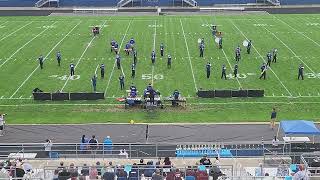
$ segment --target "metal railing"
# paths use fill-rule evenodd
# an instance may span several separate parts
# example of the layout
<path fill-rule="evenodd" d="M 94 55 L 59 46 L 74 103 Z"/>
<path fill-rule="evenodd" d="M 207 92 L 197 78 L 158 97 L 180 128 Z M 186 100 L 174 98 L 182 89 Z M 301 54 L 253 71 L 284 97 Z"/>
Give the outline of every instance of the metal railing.
<path fill-rule="evenodd" d="M 92 148 L 89 144 L 65 143 L 61 144 L 57 143 L 52 145 L 51 151 L 53 156 L 48 157 L 48 152 L 45 152 L 44 148 L 44 144 L 38 143 L 25 143 L 21 144 L 11 143 L 0 143 L 0 159 L 21 157 L 26 159 L 39 158 L 116 158 L 126 158 L 130 159 L 162 157 L 179 157 L 183 158 L 194 157 L 200 157 L 206 154 L 212 157 L 220 155 L 223 157 L 264 157 L 264 155 L 275 156 L 286 156 L 295 157 L 300 160 L 301 152 L 316 151 L 319 145 L 310 144 L 306 144 L 306 146 L 294 148 L 289 143 L 279 142 L 276 147 L 270 142 L 232 142 L 228 143 L 181 143 L 178 145 L 174 143 L 152 144 L 114 144 L 111 146 L 105 145 L 101 143 Z M 229 156 L 223 156 L 223 154 L 219 154 L 222 150 L 226 150 L 229 152 Z M 180 151 L 193 152 L 190 154 L 186 153 L 182 153 L 177 156 Z M 119 152 L 125 148 L 125 153 L 121 153 Z"/>
<path fill-rule="evenodd" d="M 193 0 L 183 0 L 183 2 L 188 4 L 193 7 L 196 7 L 197 5 L 197 1 Z"/>
<path fill-rule="evenodd" d="M 117 3 L 117 7 L 122 7 L 126 5 L 131 2 L 133 1 L 131 0 L 121 0 Z"/>

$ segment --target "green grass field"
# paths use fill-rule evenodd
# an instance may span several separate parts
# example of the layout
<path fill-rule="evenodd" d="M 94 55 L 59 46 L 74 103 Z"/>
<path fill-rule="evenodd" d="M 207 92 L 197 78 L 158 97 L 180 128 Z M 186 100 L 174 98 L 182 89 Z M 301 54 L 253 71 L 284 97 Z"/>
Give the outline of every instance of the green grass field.
<path fill-rule="evenodd" d="M 272 106 L 278 107 L 279 119 L 308 119 L 317 121 L 320 117 L 320 50 L 320 14 L 313 15 L 267 15 L 175 16 L 152 16 L 130 17 L 119 16 L 107 17 L 84 17 L 80 16 L 60 17 L 0 17 L 0 111 L 8 113 L 8 123 L 60 123 L 129 122 L 132 118 L 138 122 L 225 122 L 268 121 Z M 115 99 L 125 95 L 125 91 L 120 90 L 118 78 L 123 71 L 127 89 L 133 81 L 141 93 L 149 82 L 165 96 L 169 96 L 175 89 L 179 89 L 183 96 L 187 97 L 189 105 L 186 109 L 167 108 L 163 110 L 149 111 L 138 109 L 124 110 Z M 98 65 L 102 63 L 106 65 L 105 79 L 98 79 L 97 90 L 106 93 L 106 100 L 100 101 L 36 102 L 31 99 L 31 92 L 36 87 L 48 92 L 60 90 L 68 92 L 92 92 L 91 79 L 95 72 L 99 75 Z M 196 89 L 265 89 L 265 98 L 200 99 L 196 97 Z M 245 49 L 242 45 L 242 58 L 239 64 L 239 79 L 220 80 L 222 63 L 227 66 L 227 72 L 231 74 L 235 63 L 234 50 L 237 45 L 241 45 L 244 39 L 252 39 L 253 45 L 250 56 L 245 53 Z M 138 53 L 138 61 L 135 79 L 131 79 L 131 69 L 132 57 L 125 55 L 123 48 L 132 36 L 135 40 Z M 266 58 L 266 53 L 273 48 L 278 48 L 278 63 L 272 64 L 267 73 L 267 80 L 259 80 L 260 66 Z M 121 47 L 122 70 L 115 68 L 114 53 L 110 53 L 110 39 L 115 39 Z M 211 34 L 210 27 L 213 23 L 218 25 L 218 30 L 223 32 L 223 50 L 219 50 Z M 165 43 L 165 54 L 169 53 L 173 56 L 172 69 L 167 69 L 167 58 L 160 58 L 160 43 Z M 206 48 L 204 58 L 199 58 L 198 38 L 205 38 Z M 305 64 L 305 81 L 297 81 L 299 63 Z M 90 31 L 93 25 L 102 25 L 101 34 L 94 39 Z M 69 79 L 69 63 L 76 64 L 75 79 Z M 207 81 L 205 67 L 208 60 L 212 65 L 211 78 Z M 151 66 L 150 55 L 155 46 L 157 57 L 155 67 Z M 40 70 L 37 59 L 41 53 L 45 57 L 44 70 Z M 62 66 L 58 68 L 55 56 L 57 51 L 62 52 Z"/>

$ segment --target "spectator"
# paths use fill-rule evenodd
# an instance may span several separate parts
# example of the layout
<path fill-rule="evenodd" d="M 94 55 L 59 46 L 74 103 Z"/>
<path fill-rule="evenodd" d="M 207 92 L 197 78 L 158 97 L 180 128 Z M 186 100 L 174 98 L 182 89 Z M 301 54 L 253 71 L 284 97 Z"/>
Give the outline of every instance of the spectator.
<path fill-rule="evenodd" d="M 116 175 L 117 175 L 117 177 L 122 179 L 123 180 L 127 179 L 128 175 L 126 171 L 124 171 L 124 166 L 123 166 L 119 167 L 119 168 Z"/>
<path fill-rule="evenodd" d="M 209 177 L 207 171 L 202 171 L 198 170 L 196 173 L 196 179 L 199 180 L 208 180 Z"/>
<path fill-rule="evenodd" d="M 77 180 L 78 176 L 79 176 L 78 169 L 75 167 L 73 163 L 71 163 L 69 169 L 71 180 Z"/>
<path fill-rule="evenodd" d="M 213 180 L 217 180 L 219 177 L 223 175 L 219 167 L 217 166 L 213 166 L 211 170 L 210 171 L 210 176 L 214 177 L 213 178 Z"/>
<path fill-rule="evenodd" d="M 0 165 L 0 179 L 9 179 L 10 178 L 9 174 L 5 168 L 4 169 L 4 165 L 2 162 Z"/>
<path fill-rule="evenodd" d="M 284 161 L 281 161 L 281 162 L 278 167 L 277 170 L 276 176 L 279 176 L 284 177 L 289 175 L 289 170 L 287 166 L 286 166 Z"/>
<path fill-rule="evenodd" d="M 59 180 L 59 170 L 57 168 L 55 171 L 54 169 L 53 180 Z"/>
<path fill-rule="evenodd" d="M 140 161 L 138 165 L 139 170 L 139 174 L 140 176 L 144 173 L 144 169 L 146 165 L 147 164 L 145 164 L 143 159 L 140 159 Z"/>
<path fill-rule="evenodd" d="M 255 170 L 255 176 L 263 176 L 264 175 L 264 171 L 262 163 L 259 163 L 259 165 Z"/>
<path fill-rule="evenodd" d="M 271 114 L 270 126 L 272 130 L 275 128 L 275 123 L 277 115 L 276 109 L 273 107 Z"/>
<path fill-rule="evenodd" d="M 215 157 L 214 165 L 218 167 L 219 168 L 220 168 L 220 164 L 219 157 Z"/>
<path fill-rule="evenodd" d="M 96 167 L 95 166 L 94 164 L 93 167 L 92 165 L 89 171 L 89 179 L 92 180 L 99 178 L 98 177 L 98 172 Z"/>
<path fill-rule="evenodd" d="M 294 180 L 309 180 L 309 176 L 307 171 L 305 170 L 304 165 L 299 165 L 299 170 L 298 172 L 294 174 L 293 179 Z"/>
<path fill-rule="evenodd" d="M 164 179 L 162 175 L 161 177 L 160 171 L 161 170 L 157 169 L 156 168 L 155 173 L 152 177 L 152 180 L 163 180 Z"/>
<path fill-rule="evenodd" d="M 115 176 L 114 169 L 111 168 L 112 164 L 113 163 L 109 162 L 109 166 L 107 167 L 105 173 L 104 171 L 103 177 L 102 175 L 103 180 L 114 180 Z M 110 165 L 111 163 L 111 167 Z"/>
<path fill-rule="evenodd" d="M 171 162 L 169 157 L 165 157 L 163 164 L 165 168 L 171 168 L 172 166 L 172 162 Z"/>
<path fill-rule="evenodd" d="M 91 151 L 92 154 L 96 154 L 96 150 L 98 149 L 98 141 L 95 137 L 95 135 L 93 135 L 91 139 L 90 138 L 89 143 Z"/>
<path fill-rule="evenodd" d="M 85 135 L 82 135 L 80 146 L 80 150 L 82 153 L 86 153 L 86 151 L 88 148 L 88 142 L 89 142 L 88 138 L 85 137 Z"/>
<path fill-rule="evenodd" d="M 182 180 L 182 175 L 179 169 L 176 169 L 175 173 L 174 180 Z"/>
<path fill-rule="evenodd" d="M 274 148 L 278 147 L 279 141 L 277 138 L 277 136 L 274 136 L 273 140 L 272 141 L 272 145 Z"/>
<path fill-rule="evenodd" d="M 46 157 L 49 157 L 50 159 L 50 155 L 52 146 L 52 141 L 49 139 L 47 139 L 44 145 L 44 149 L 45 151 Z"/>
<path fill-rule="evenodd" d="M 124 158 L 128 159 L 128 154 L 125 149 L 121 149 L 119 154 L 119 158 Z"/>
<path fill-rule="evenodd" d="M 69 173 L 65 167 L 58 175 L 58 179 L 61 180 L 66 180 L 70 178 L 71 177 L 70 172 Z"/>
<path fill-rule="evenodd" d="M 101 174 L 102 166 L 101 167 L 99 160 L 97 163 L 96 161 L 96 166 L 98 173 L 99 176 L 103 175 Z"/>
<path fill-rule="evenodd" d="M 138 167 L 136 163 L 134 163 L 131 170 L 129 174 L 129 179 L 133 179 L 137 178 L 142 174 L 139 174 L 139 172 Z"/>
<path fill-rule="evenodd" d="M 152 177 L 153 174 L 155 170 L 155 168 L 152 161 L 149 161 L 149 163 L 148 161 L 144 171 L 144 176 L 147 177 Z"/>
<path fill-rule="evenodd" d="M 64 163 L 65 162 L 61 161 L 57 169 L 59 170 L 60 173 L 65 167 L 64 168 Z"/>
<path fill-rule="evenodd" d="M 104 144 L 103 148 L 104 146 L 104 152 L 107 154 L 112 154 L 113 144 L 111 139 L 110 136 L 108 136 L 104 139 L 103 146 Z"/>
<path fill-rule="evenodd" d="M 186 172 L 186 176 L 191 176 L 196 177 L 196 173 L 194 169 L 193 170 L 191 166 L 188 166 Z"/>
<path fill-rule="evenodd" d="M 200 161 L 200 164 L 203 165 L 208 166 L 212 165 L 211 161 L 210 160 L 207 156 L 207 155 L 206 153 Z"/>
<path fill-rule="evenodd" d="M 0 112 L 0 136 L 3 136 L 4 135 L 4 131 L 5 121 L 4 116 L 7 114 L 1 114 Z"/>
<path fill-rule="evenodd" d="M 81 174 L 84 176 L 89 176 L 89 166 L 88 168 L 87 164 L 84 164 L 81 170 Z"/>

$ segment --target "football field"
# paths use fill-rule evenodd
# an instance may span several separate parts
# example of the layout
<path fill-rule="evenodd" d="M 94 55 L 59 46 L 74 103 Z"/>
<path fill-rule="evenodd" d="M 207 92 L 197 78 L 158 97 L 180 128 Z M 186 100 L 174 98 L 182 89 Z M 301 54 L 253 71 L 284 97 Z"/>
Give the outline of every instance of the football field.
<path fill-rule="evenodd" d="M 82 16 L 17 17 L 0 17 L 0 111 L 12 113 L 12 123 L 66 123 L 89 122 L 127 122 L 131 119 L 141 122 L 198 122 L 263 121 L 269 118 L 269 112 L 273 106 L 278 107 L 280 118 L 288 118 L 317 120 L 320 116 L 320 14 L 315 14 L 307 15 L 228 15 L 206 16 L 141 16 L 137 17 L 113 16 L 86 17 Z M 124 74 L 126 90 L 133 82 L 137 87 L 140 96 L 149 83 L 153 84 L 154 88 L 160 91 L 163 97 L 170 96 L 176 88 L 187 98 L 189 105 L 186 110 L 169 108 L 153 112 L 137 109 L 124 110 L 115 99 L 126 96 L 126 91 L 120 90 L 119 75 Z M 93 92 L 91 79 L 94 74 L 98 74 L 97 91 L 105 93 L 106 100 L 99 101 L 36 102 L 32 100 L 32 90 L 37 87 L 46 92 Z M 200 89 L 265 89 L 265 97 L 259 98 L 202 99 L 197 97 L 196 92 Z M 278 49 L 278 59 L 267 71 L 267 80 L 260 80 L 260 67 L 266 60 L 266 54 L 274 48 Z M 135 78 L 131 78 L 131 67 L 133 56 L 127 56 L 123 50 L 130 38 L 134 38 L 136 42 L 135 46 L 138 56 Z M 120 46 L 121 69 L 116 69 L 115 54 L 110 52 L 110 42 L 113 38 Z M 233 68 L 235 64 L 234 51 L 239 44 L 242 49 L 238 78 L 233 77 Z M 223 49 L 219 49 L 210 31 L 213 23 L 223 35 Z M 198 38 L 204 38 L 205 46 L 204 58 L 199 57 Z M 247 54 L 242 42 L 248 39 L 252 40 L 251 54 Z M 301 62 L 304 66 L 304 80 L 298 80 L 298 68 Z M 211 77 L 207 80 L 205 67 L 208 61 L 212 64 Z M 94 37 L 91 33 L 92 26 L 101 26 L 100 35 Z M 75 77 L 69 77 L 69 63 L 75 63 Z M 221 79 L 221 68 L 224 63 L 227 68 L 227 80 Z M 105 78 L 101 80 L 99 65 L 105 64 Z M 172 69 L 167 69 L 167 53 L 172 56 Z M 152 67 L 151 60 L 151 51 L 156 50 L 156 63 Z M 57 65 L 56 54 L 59 50 L 62 55 L 61 67 Z M 40 70 L 38 58 L 42 54 L 44 58 L 44 68 Z M 160 57 L 160 43 L 165 45 L 165 57 Z"/>

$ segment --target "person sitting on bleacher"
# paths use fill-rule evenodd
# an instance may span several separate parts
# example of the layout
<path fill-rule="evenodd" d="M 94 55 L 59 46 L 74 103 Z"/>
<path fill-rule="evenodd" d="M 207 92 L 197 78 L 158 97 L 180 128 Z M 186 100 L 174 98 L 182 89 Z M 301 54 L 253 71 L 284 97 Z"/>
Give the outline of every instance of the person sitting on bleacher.
<path fill-rule="evenodd" d="M 196 179 L 199 180 L 208 180 L 209 176 L 206 170 L 202 171 L 203 170 L 198 170 L 196 173 Z"/>
<path fill-rule="evenodd" d="M 144 173 L 143 173 L 145 177 L 152 177 L 152 176 L 155 171 L 155 166 L 154 166 L 152 161 L 148 161 L 150 162 L 147 162 L 147 164 L 145 168 Z"/>
<path fill-rule="evenodd" d="M 180 92 L 177 90 L 176 89 L 173 93 L 173 95 L 172 95 L 174 99 L 174 101 L 172 101 L 172 106 L 177 106 L 178 104 L 177 100 L 178 100 L 180 96 Z"/>
<path fill-rule="evenodd" d="M 207 156 L 207 155 L 206 153 L 200 161 L 200 164 L 203 165 L 207 167 L 207 166 L 211 166 L 212 164 L 210 160 Z"/>
<path fill-rule="evenodd" d="M 116 174 L 118 179 L 127 179 L 128 174 L 126 173 L 128 172 L 124 171 L 124 166 L 120 166 L 119 169 L 118 169 Z"/>
<path fill-rule="evenodd" d="M 129 173 L 129 179 L 136 179 L 134 178 L 138 179 L 138 177 L 142 174 L 139 174 L 139 172 L 138 167 L 136 163 L 133 163 L 133 165 L 130 172 Z"/>
<path fill-rule="evenodd" d="M 166 180 L 182 180 L 182 175 L 179 169 L 174 169 L 176 170 L 172 169 L 171 168 L 171 172 L 168 173 L 166 177 Z"/>

